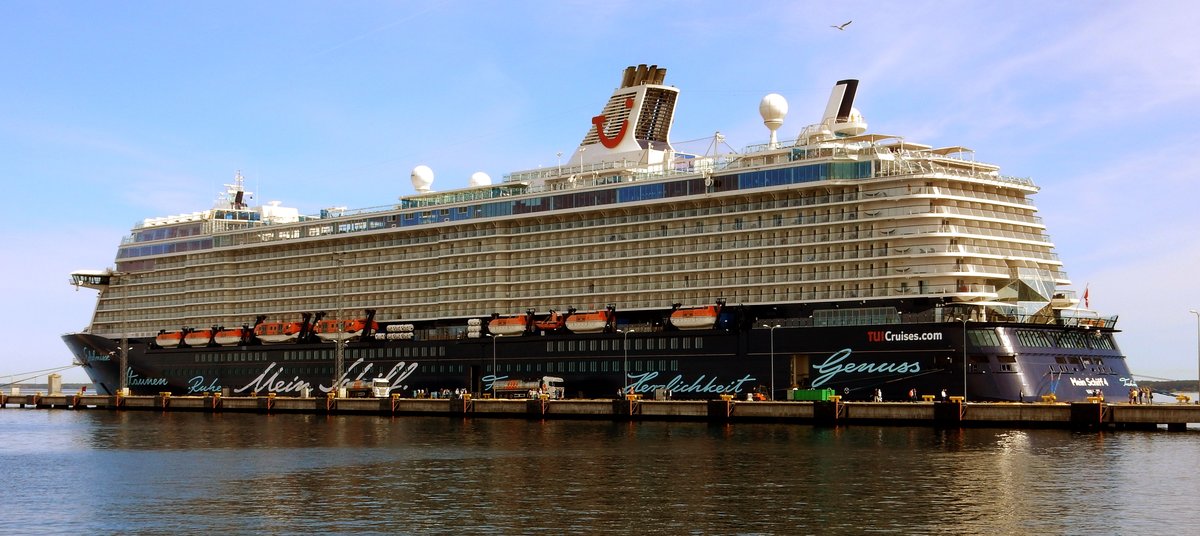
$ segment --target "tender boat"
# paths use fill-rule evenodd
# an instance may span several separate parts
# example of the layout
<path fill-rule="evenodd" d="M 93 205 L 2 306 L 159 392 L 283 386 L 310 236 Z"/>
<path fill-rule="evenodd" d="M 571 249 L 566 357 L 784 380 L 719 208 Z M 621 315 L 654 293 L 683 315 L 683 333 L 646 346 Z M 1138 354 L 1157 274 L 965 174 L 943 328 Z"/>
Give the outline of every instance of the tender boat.
<path fill-rule="evenodd" d="M 314 332 L 319 339 L 328 342 L 339 340 L 355 340 L 370 334 L 378 329 L 378 325 L 373 321 L 366 319 L 357 319 L 337 320 L 328 319 L 319 321 L 314 328 Z"/>
<path fill-rule="evenodd" d="M 160 347 L 165 348 L 173 348 L 179 346 L 183 339 L 183 333 L 179 330 L 161 330 L 155 338 L 155 344 Z"/>
<path fill-rule="evenodd" d="M 243 327 L 228 329 L 221 329 L 217 330 L 213 337 L 213 341 L 220 346 L 236 346 L 244 343 L 248 337 L 252 332 L 249 328 Z"/>
<path fill-rule="evenodd" d="M 505 336 L 518 336 L 523 334 L 528 330 L 529 319 L 529 315 L 512 315 L 508 316 L 501 316 L 494 318 L 488 322 L 488 332 L 494 335 Z"/>
<path fill-rule="evenodd" d="M 198 329 L 187 330 L 182 342 L 190 347 L 199 347 L 209 345 L 213 340 L 214 332 L 215 330 L 208 328 L 202 328 Z"/>
<path fill-rule="evenodd" d="M 299 322 L 267 322 L 258 324 L 253 330 L 254 336 L 260 341 L 266 344 L 277 344 L 295 341 L 299 336 L 303 328 L 303 323 Z"/>
<path fill-rule="evenodd" d="M 669 318 L 671 324 L 681 330 L 691 330 L 710 329 L 714 327 L 720 314 L 723 304 L 719 303 L 715 305 L 710 305 L 681 308 L 679 304 L 675 304 L 675 308 L 672 312 Z"/>
<path fill-rule="evenodd" d="M 615 307 L 609 306 L 603 310 L 570 314 L 565 323 L 568 330 L 575 333 L 596 333 L 600 332 L 611 331 L 613 327 L 615 316 Z"/>

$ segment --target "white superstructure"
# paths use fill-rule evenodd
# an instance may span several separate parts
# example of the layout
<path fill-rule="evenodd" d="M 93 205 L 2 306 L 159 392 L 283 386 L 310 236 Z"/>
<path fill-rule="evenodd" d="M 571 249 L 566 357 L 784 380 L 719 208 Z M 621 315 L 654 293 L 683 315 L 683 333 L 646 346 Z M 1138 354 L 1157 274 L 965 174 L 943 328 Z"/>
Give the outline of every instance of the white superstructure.
<path fill-rule="evenodd" d="M 866 133 L 866 122 L 852 104 L 858 81 L 839 81 L 820 121 L 792 136 L 783 129 L 788 102 L 776 94 L 760 105 L 772 141 L 735 153 L 699 156 L 675 152 L 668 139 L 678 89 L 664 85 L 665 69 L 643 66 L 629 70 L 569 161 L 559 166 L 513 173 L 497 184 L 478 174 L 467 189 L 432 192 L 432 171 L 423 165 L 412 173 L 419 193 L 377 210 L 332 210 L 308 218 L 276 204 L 249 209 L 239 176 L 224 206 L 196 214 L 146 220 L 121 244 L 115 272 L 77 272 L 76 283 L 103 290 L 90 330 L 96 334 L 143 336 L 182 326 L 235 326 L 261 315 L 288 319 L 307 311 L 374 309 L 379 322 L 429 322 L 424 338 L 461 336 L 469 318 L 534 310 L 598 309 L 609 303 L 624 311 L 669 309 L 671 303 L 709 303 L 721 296 L 730 304 L 807 308 L 888 306 L 902 312 L 961 302 L 979 303 L 979 315 L 1037 315 L 1074 304 L 1062 266 L 1029 197 L 1038 190 L 1029 179 L 1002 176 L 996 166 L 976 161 L 968 148 L 921 145 L 896 136 Z"/>

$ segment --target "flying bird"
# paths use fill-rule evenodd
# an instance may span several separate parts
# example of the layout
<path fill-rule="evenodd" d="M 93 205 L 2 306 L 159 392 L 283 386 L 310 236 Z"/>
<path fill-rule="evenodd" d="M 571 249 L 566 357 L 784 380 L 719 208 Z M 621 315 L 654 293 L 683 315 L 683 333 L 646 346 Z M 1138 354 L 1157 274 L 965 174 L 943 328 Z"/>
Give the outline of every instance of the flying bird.
<path fill-rule="evenodd" d="M 844 31 L 846 27 L 852 23 L 854 21 L 850 20 L 840 25 L 831 25 L 831 27 L 840 30 Z"/>

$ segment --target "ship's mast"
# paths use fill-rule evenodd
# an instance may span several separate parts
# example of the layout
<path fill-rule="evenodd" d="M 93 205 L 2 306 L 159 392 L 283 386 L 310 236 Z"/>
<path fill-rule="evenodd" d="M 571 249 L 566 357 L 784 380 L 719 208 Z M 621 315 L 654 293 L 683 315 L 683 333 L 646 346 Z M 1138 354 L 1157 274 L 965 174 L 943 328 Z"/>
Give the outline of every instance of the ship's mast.
<path fill-rule="evenodd" d="M 239 169 L 235 174 L 235 181 L 231 184 L 225 184 L 226 190 L 219 195 L 215 207 L 236 210 L 248 208 L 248 201 L 253 197 L 253 193 L 245 191 L 244 186 L 244 178 Z"/>

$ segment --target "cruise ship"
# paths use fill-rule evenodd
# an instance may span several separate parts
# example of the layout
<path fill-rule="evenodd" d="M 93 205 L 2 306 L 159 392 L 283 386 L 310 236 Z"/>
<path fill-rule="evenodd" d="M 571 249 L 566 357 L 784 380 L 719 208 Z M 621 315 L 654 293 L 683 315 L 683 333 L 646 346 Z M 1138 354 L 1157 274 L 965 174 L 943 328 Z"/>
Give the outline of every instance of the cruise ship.
<path fill-rule="evenodd" d="M 1039 190 L 1030 179 L 1005 175 L 963 146 L 929 146 L 897 136 L 871 133 L 854 103 L 858 80 L 837 81 L 823 111 L 814 105 L 809 127 L 783 130 L 789 102 L 774 93 L 758 103 L 768 142 L 735 151 L 716 133 L 704 155 L 675 149 L 669 135 L 680 89 L 665 83 L 666 70 L 652 64 L 624 68 L 619 85 L 596 116 L 578 120 L 583 140 L 565 164 L 510 173 L 497 182 L 478 172 L 462 187 L 434 191 L 432 170 L 422 164 L 411 172 L 415 193 L 367 210 L 329 209 L 309 216 L 275 202 L 254 206 L 239 173 L 210 210 L 143 220 L 120 243 L 113 268 L 71 273 L 71 283 L 99 291 L 90 325 L 62 337 L 101 392 L 325 396 L 359 382 L 385 382 L 401 396 L 496 395 L 496 383 L 554 378 L 567 397 L 787 398 L 812 389 L 854 400 L 963 396 L 969 401 L 1080 400 L 1090 396 L 1122 397 L 1135 382 L 1115 340 L 1116 318 L 1092 311 L 1077 296 L 1030 197 Z"/>

